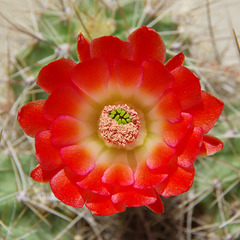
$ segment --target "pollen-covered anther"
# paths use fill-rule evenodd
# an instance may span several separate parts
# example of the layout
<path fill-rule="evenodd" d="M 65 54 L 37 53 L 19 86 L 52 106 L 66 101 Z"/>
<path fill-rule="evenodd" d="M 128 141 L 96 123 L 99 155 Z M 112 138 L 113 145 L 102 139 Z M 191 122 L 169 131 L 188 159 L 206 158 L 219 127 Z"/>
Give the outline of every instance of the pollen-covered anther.
<path fill-rule="evenodd" d="M 105 106 L 100 116 L 99 121 L 99 133 L 102 139 L 106 140 L 108 143 L 119 146 L 124 147 L 132 143 L 137 139 L 139 132 L 140 123 L 140 119 L 139 115 L 136 111 L 125 104 L 118 104 L 116 105 L 111 105 Z"/>

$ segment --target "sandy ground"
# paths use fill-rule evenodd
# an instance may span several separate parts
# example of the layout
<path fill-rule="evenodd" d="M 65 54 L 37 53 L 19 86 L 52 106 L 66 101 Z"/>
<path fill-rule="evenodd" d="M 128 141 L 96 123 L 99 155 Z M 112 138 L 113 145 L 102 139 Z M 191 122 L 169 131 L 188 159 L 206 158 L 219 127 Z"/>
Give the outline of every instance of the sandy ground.
<path fill-rule="evenodd" d="M 224 65 L 238 67 L 240 70 L 240 58 L 233 32 L 235 32 L 240 41 L 240 16 L 239 12 L 240 8 L 240 0 L 224 0 L 212 1 L 182 0 L 179 9 L 179 13 L 182 31 L 193 39 L 192 46 L 192 53 L 195 58 L 206 56 L 210 59 L 220 61 Z"/>
<path fill-rule="evenodd" d="M 30 36 L 22 33 L 16 29 L 16 26 L 27 29 L 31 31 L 36 28 L 36 18 L 32 11 L 39 9 L 35 3 L 37 1 L 25 0 L 0 0 L 0 39 L 0 97 L 0 112 L 3 112 L 10 107 L 9 105 L 13 101 L 9 101 L 11 97 L 11 94 L 8 88 L 8 83 L 10 80 L 10 73 L 15 61 L 15 57 L 20 50 L 25 48 L 32 39 Z M 42 4 L 46 4 L 46 1 L 42 1 Z"/>

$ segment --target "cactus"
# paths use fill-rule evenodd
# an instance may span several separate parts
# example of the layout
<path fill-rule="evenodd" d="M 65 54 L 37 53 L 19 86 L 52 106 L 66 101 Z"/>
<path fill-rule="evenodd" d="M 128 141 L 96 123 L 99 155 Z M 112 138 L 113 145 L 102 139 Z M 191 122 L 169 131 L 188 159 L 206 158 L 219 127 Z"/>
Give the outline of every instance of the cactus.
<path fill-rule="evenodd" d="M 1 135 L 0 168 L 0 239 L 24 239 L 28 240 L 49 239 L 190 239 L 240 239 L 239 224 L 240 214 L 239 171 L 240 167 L 239 156 L 239 136 L 237 132 L 239 128 L 239 108 L 237 96 L 228 102 L 229 98 L 223 86 L 216 81 L 216 74 L 222 75 L 213 68 L 214 75 L 208 72 L 203 76 L 209 81 L 202 81 L 204 87 L 216 94 L 220 94 L 227 102 L 224 114 L 215 128 L 215 134 L 224 137 L 225 143 L 225 149 L 213 157 L 199 158 L 196 162 L 196 181 L 189 192 L 180 196 L 164 200 L 166 209 L 164 214 L 156 215 L 144 208 L 138 209 L 130 209 L 125 213 L 107 217 L 96 217 L 91 215 L 87 209 L 78 210 L 60 203 L 53 195 L 47 186 L 33 182 L 29 176 L 30 171 L 37 162 L 34 156 L 33 142 L 23 134 L 16 122 L 16 114 L 19 107 L 25 102 L 47 97 L 36 85 L 35 80 L 40 69 L 49 62 L 59 58 L 70 58 L 78 62 L 75 48 L 77 35 L 81 32 L 89 39 L 111 34 L 125 40 L 131 30 L 142 25 L 148 25 L 161 33 L 168 50 L 168 58 L 173 55 L 175 50 L 183 50 L 188 57 L 186 64 L 196 70 L 197 74 L 202 74 L 201 69 L 205 67 L 198 61 L 193 61 L 189 47 L 192 43 L 192 38 L 181 33 L 178 24 L 169 13 L 172 5 L 165 4 L 161 5 L 159 1 L 131 0 L 95 0 L 71 1 L 54 1 L 48 5 L 41 5 L 35 15 L 37 19 L 35 29 L 30 31 L 26 28 L 14 23 L 16 33 L 20 30 L 31 37 L 24 49 L 17 53 L 10 77 L 10 88 L 14 93 L 14 102 L 7 113 L 2 113 L 0 118 L 3 131 Z M 227 69 L 227 74 L 234 78 L 236 73 Z M 215 83 L 216 93 L 211 87 Z"/>

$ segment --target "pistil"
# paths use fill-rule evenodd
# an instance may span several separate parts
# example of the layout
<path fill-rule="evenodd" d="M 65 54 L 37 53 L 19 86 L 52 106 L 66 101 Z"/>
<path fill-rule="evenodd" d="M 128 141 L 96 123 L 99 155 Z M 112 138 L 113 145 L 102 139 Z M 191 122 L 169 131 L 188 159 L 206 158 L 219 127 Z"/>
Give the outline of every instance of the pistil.
<path fill-rule="evenodd" d="M 99 121 L 99 136 L 103 139 L 108 143 L 125 148 L 127 146 L 132 143 L 137 139 L 139 132 L 140 122 L 140 118 L 138 113 L 132 108 L 125 104 L 119 104 L 115 105 L 111 105 L 105 106 L 101 114 Z"/>

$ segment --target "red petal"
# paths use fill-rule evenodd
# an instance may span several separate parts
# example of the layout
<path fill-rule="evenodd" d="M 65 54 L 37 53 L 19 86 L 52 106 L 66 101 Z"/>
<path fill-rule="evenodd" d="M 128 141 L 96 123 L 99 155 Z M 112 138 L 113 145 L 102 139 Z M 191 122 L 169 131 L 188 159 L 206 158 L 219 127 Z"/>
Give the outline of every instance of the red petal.
<path fill-rule="evenodd" d="M 35 100 L 37 101 L 30 102 L 26 104 L 19 110 L 18 114 L 17 119 L 24 132 L 28 135 L 32 137 L 35 137 L 36 133 L 40 131 L 47 130 L 50 128 L 51 121 L 48 120 L 44 118 L 42 114 L 43 110 L 43 106 L 45 102 L 45 100 Z"/>
<path fill-rule="evenodd" d="M 147 161 L 143 161 L 139 163 L 138 164 L 138 165 L 134 175 L 135 179 L 134 187 L 140 189 L 150 188 L 160 184 L 162 182 L 167 178 L 168 174 L 163 172 L 164 173 L 158 173 L 156 174 L 147 167 L 146 162 Z"/>
<path fill-rule="evenodd" d="M 85 111 L 84 109 L 86 105 L 79 93 L 72 87 L 69 85 L 62 85 L 62 86 L 54 90 L 53 92 L 48 98 L 45 103 L 43 110 L 43 115 L 47 118 L 51 120 L 53 120 L 57 117 L 61 115 L 69 115 L 77 118 L 81 118 L 81 114 L 84 115 Z"/>
<path fill-rule="evenodd" d="M 105 216 L 114 214 L 120 212 L 122 212 L 126 210 L 126 207 L 121 204 L 113 204 L 110 197 L 107 197 L 96 194 L 92 194 L 88 199 L 86 204 L 84 205 L 95 215 Z"/>
<path fill-rule="evenodd" d="M 178 67 L 183 65 L 185 57 L 183 53 L 181 52 L 180 52 L 169 60 L 167 62 L 165 65 L 166 69 L 167 67 L 169 71 L 171 71 Z"/>
<path fill-rule="evenodd" d="M 79 175 L 86 175 L 91 171 L 92 171 L 95 165 L 95 160 L 89 150 L 85 147 L 81 145 L 72 145 L 74 146 L 69 146 L 61 149 L 60 151 L 60 155 L 63 161 L 69 169 L 70 169 L 75 173 Z"/>
<path fill-rule="evenodd" d="M 176 122 L 180 120 L 181 118 L 181 105 L 175 93 L 171 91 L 167 91 L 160 99 L 155 111 L 160 118 L 164 118 L 169 121 L 172 122 Z"/>
<path fill-rule="evenodd" d="M 194 126 L 198 126 L 203 128 L 204 133 L 206 133 L 212 128 L 219 117 L 223 109 L 224 103 L 210 94 L 204 91 L 202 91 L 202 103 L 196 106 L 195 106 L 187 111 L 188 112 L 193 116 L 193 122 Z"/>
<path fill-rule="evenodd" d="M 87 189 L 93 192 L 98 194 L 107 196 L 110 194 L 106 186 L 106 184 L 102 183 L 101 179 L 105 170 L 106 170 L 108 166 L 101 165 L 97 165 L 87 176 L 86 178 L 81 181 L 77 182 L 77 185 L 81 187 L 82 188 Z"/>
<path fill-rule="evenodd" d="M 113 67 L 113 71 L 114 77 L 117 81 L 121 89 L 122 95 L 125 96 L 131 96 L 136 90 L 140 85 L 142 81 L 143 70 L 141 66 L 138 64 L 136 62 L 124 59 L 117 59 L 114 63 Z"/>
<path fill-rule="evenodd" d="M 111 165 L 104 173 L 102 179 L 103 184 L 104 183 L 117 185 L 124 186 L 132 185 L 134 182 L 133 172 L 131 168 L 127 165 L 125 164 L 118 163 Z"/>
<path fill-rule="evenodd" d="M 53 144 L 54 145 L 58 147 L 63 147 L 65 146 L 74 144 L 80 140 L 87 135 L 86 130 L 84 127 L 83 123 L 81 123 L 76 119 L 70 116 L 65 115 L 63 116 L 58 117 L 52 122 L 51 129 L 51 140 Z"/>
<path fill-rule="evenodd" d="M 206 135 L 204 135 L 203 140 L 203 142 L 201 146 L 200 152 L 198 156 L 200 157 L 213 155 L 214 154 L 222 149 L 224 145 L 218 138 L 212 136 Z"/>
<path fill-rule="evenodd" d="M 78 57 L 80 61 L 85 61 L 89 59 L 90 57 L 90 44 L 89 40 L 84 37 L 82 33 L 81 32 L 78 36 L 77 43 L 77 51 Z"/>
<path fill-rule="evenodd" d="M 59 149 L 53 146 L 50 140 L 50 131 L 41 131 L 36 134 L 35 143 L 36 153 L 36 157 L 39 163 L 44 170 L 48 171 L 61 167 L 63 164 L 62 160 L 59 153 Z"/>
<path fill-rule="evenodd" d="M 179 166 L 186 168 L 190 167 L 194 162 L 199 153 L 201 144 L 202 144 L 203 135 L 203 131 L 202 128 L 198 127 L 196 127 L 191 131 L 189 132 L 177 147 L 179 152 L 181 152 L 178 157 L 177 162 Z"/>
<path fill-rule="evenodd" d="M 45 182 L 49 182 L 53 176 L 57 174 L 62 168 L 55 169 L 50 171 L 47 171 L 43 170 L 41 166 L 39 165 L 37 165 L 37 167 L 31 171 L 30 175 L 33 179 L 34 180 L 38 182 L 44 183 Z"/>
<path fill-rule="evenodd" d="M 166 143 L 170 146 L 175 147 L 181 140 L 185 135 L 190 126 L 192 121 L 192 117 L 191 115 L 186 113 L 182 113 L 182 118 L 179 122 L 173 123 L 168 122 L 166 121 L 162 123 L 161 130 L 161 135 L 164 139 Z"/>
<path fill-rule="evenodd" d="M 64 83 L 72 84 L 71 77 L 71 72 L 76 63 L 70 59 L 59 59 L 48 64 L 47 66 L 43 67 L 39 73 L 37 80 L 37 85 L 43 89 L 45 91 L 50 94 L 52 92 L 60 85 Z"/>
<path fill-rule="evenodd" d="M 152 204 L 146 206 L 154 212 L 158 214 L 160 214 L 164 212 L 164 206 L 162 201 L 159 195 L 157 194 L 156 193 L 157 197 L 157 201 Z"/>
<path fill-rule="evenodd" d="M 152 59 L 148 61 L 144 61 L 142 65 L 144 70 L 142 83 L 140 87 L 140 88 L 143 92 L 147 94 L 154 100 L 155 100 L 161 97 L 164 91 L 169 88 L 173 85 L 174 79 L 169 70 L 165 68 L 163 64 L 156 60 Z M 148 99 L 144 99 L 145 101 Z"/>
<path fill-rule="evenodd" d="M 175 153 L 176 149 L 169 146 L 164 142 L 159 142 L 152 148 L 150 153 L 148 157 L 146 162 L 147 166 L 151 169 L 156 169 L 166 164 L 171 160 Z"/>
<path fill-rule="evenodd" d="M 189 190 L 193 183 L 195 172 L 195 170 L 193 166 L 190 167 L 185 169 L 185 168 L 178 167 L 175 171 L 172 172 L 166 180 L 159 185 L 160 186 L 155 187 L 156 191 L 161 195 L 165 197 L 168 197 L 178 195 L 183 193 Z"/>
<path fill-rule="evenodd" d="M 110 69 L 112 69 L 112 64 L 113 66 L 114 59 L 118 58 L 131 59 L 132 57 L 132 46 L 130 43 L 123 41 L 116 37 L 112 36 L 106 36 L 95 39 L 93 39 L 90 44 L 90 53 L 92 58 L 95 57 L 104 57 L 107 61 L 109 65 Z"/>
<path fill-rule="evenodd" d="M 199 80 L 197 76 L 184 66 L 180 66 L 171 72 L 175 79 L 175 82 L 172 89 L 177 95 L 179 99 L 182 106 L 183 110 L 190 108 L 200 103 L 202 99 L 201 96 L 201 88 Z"/>
<path fill-rule="evenodd" d="M 81 189 L 71 182 L 66 175 L 64 169 L 63 169 L 51 179 L 50 184 L 52 191 L 56 197 L 64 203 L 71 206 L 78 208 L 82 208 L 84 204 L 88 194 L 89 194 L 88 191 Z"/>
<path fill-rule="evenodd" d="M 108 90 L 108 82 L 110 78 L 110 74 L 109 70 L 108 65 L 105 59 L 101 58 L 94 58 L 89 60 L 82 62 L 78 64 L 74 68 L 72 72 L 72 79 L 73 81 L 83 92 L 91 97 L 97 101 L 99 101 L 99 96 L 105 95 Z"/>
<path fill-rule="evenodd" d="M 146 26 L 142 26 L 142 27 L 136 30 L 131 34 L 129 36 L 127 41 L 131 43 L 133 46 L 133 59 L 140 63 L 145 60 L 149 58 L 153 58 L 163 63 L 165 61 L 166 55 L 166 48 L 164 43 L 162 39 L 158 33 L 153 29 L 151 28 L 147 28 Z"/>
<path fill-rule="evenodd" d="M 157 197 L 155 191 L 152 189 L 136 189 L 132 187 L 115 187 L 114 190 L 115 193 L 112 196 L 112 202 L 116 204 L 117 203 L 121 203 L 129 207 L 137 207 L 147 205 L 154 203 L 157 199 Z"/>
<path fill-rule="evenodd" d="M 76 183 L 80 181 L 86 177 L 87 176 L 82 176 L 75 173 L 69 168 L 66 166 L 64 166 L 64 168 L 65 174 L 70 181 L 76 185 Z"/>

